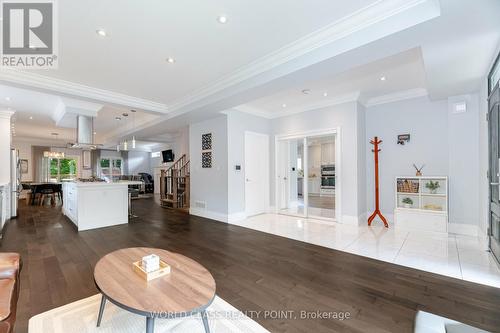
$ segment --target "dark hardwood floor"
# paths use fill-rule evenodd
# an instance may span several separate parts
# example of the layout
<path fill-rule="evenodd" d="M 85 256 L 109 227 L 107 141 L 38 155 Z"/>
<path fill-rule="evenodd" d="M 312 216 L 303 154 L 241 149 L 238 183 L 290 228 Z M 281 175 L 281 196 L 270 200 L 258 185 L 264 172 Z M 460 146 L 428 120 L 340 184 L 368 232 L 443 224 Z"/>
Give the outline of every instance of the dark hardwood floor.
<path fill-rule="evenodd" d="M 217 294 L 240 310 L 350 311 L 352 318 L 344 321 L 329 319 L 275 319 L 260 317 L 254 319 L 273 332 L 411 332 L 416 311 L 421 309 L 462 321 L 492 331 L 500 331 L 500 289 L 476 284 L 358 256 L 276 236 L 160 208 L 151 200 L 138 200 L 134 202 L 136 213 L 141 217 L 126 225 L 78 233 L 68 220 L 62 215 L 59 208 L 21 206 L 19 218 L 8 223 L 0 250 L 20 252 L 24 261 L 16 332 L 27 332 L 28 319 L 38 313 L 97 293 L 93 280 L 93 268 L 100 257 L 111 251 L 125 247 L 142 246 L 158 247 L 181 253 L 198 261 L 211 271 L 217 283 Z"/>

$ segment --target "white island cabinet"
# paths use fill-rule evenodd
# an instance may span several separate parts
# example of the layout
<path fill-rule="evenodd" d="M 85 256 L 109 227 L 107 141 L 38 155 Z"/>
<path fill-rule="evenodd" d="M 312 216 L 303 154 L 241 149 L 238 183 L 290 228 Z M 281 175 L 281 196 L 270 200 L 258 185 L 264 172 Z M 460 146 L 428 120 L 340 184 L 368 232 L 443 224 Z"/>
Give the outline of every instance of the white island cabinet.
<path fill-rule="evenodd" d="M 77 227 L 80 231 L 128 223 L 128 185 L 136 182 L 117 182 L 113 183 L 95 182 L 68 182 L 63 184 L 63 212 Z"/>

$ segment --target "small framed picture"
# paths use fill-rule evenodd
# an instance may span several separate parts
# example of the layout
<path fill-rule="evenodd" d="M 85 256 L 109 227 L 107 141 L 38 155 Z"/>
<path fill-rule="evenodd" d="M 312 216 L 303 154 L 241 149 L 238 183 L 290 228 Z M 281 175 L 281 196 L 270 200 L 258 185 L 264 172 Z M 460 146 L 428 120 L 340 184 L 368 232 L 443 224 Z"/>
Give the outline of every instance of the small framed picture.
<path fill-rule="evenodd" d="M 210 151 L 208 152 L 202 152 L 202 168 L 212 168 L 212 152 Z"/>
<path fill-rule="evenodd" d="M 202 149 L 203 151 L 207 150 L 211 150 L 212 148 L 212 133 L 205 133 L 207 134 L 202 134 Z"/>
<path fill-rule="evenodd" d="M 20 170 L 21 174 L 27 174 L 28 172 L 28 162 L 30 162 L 26 159 L 21 159 L 20 162 Z"/>

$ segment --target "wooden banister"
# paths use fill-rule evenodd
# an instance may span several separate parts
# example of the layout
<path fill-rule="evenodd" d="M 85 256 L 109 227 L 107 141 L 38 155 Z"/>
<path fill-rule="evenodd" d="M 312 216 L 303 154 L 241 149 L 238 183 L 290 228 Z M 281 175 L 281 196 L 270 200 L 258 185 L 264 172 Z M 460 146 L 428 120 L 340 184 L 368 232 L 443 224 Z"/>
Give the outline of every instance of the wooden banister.
<path fill-rule="evenodd" d="M 160 185 L 161 195 L 161 201 L 162 206 L 174 208 L 185 208 L 189 206 L 189 166 L 190 164 L 185 153 L 167 169 L 161 171 Z"/>

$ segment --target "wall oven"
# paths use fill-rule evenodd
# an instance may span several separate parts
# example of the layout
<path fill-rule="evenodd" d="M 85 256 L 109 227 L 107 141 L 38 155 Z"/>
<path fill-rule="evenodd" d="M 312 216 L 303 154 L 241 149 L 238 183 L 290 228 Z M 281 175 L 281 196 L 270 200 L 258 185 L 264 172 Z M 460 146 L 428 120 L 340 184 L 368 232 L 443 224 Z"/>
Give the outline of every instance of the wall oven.
<path fill-rule="evenodd" d="M 321 168 L 321 175 L 324 176 L 335 176 L 335 165 L 322 165 Z"/>
<path fill-rule="evenodd" d="M 335 188 L 335 176 L 322 176 L 321 181 L 321 188 Z"/>

